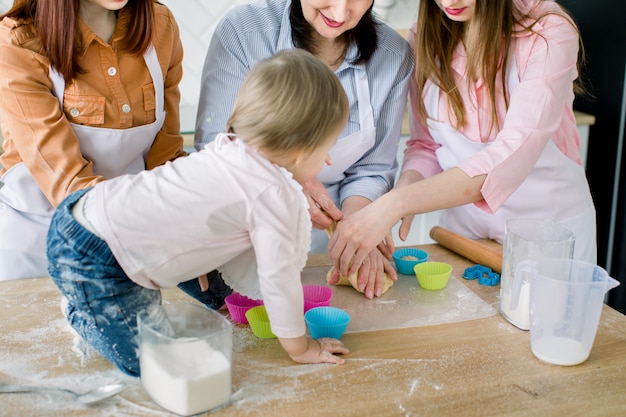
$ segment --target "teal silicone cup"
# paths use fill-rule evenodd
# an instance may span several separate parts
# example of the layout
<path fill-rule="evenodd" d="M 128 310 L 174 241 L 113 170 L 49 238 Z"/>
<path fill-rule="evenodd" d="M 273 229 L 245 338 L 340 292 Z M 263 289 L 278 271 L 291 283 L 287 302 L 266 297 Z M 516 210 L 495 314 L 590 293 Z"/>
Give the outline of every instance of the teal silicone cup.
<path fill-rule="evenodd" d="M 413 275 L 415 265 L 424 262 L 428 260 L 428 253 L 423 250 L 415 248 L 400 248 L 393 253 L 393 259 L 397 269 L 400 274 L 409 275 Z"/>
<path fill-rule="evenodd" d="M 316 307 L 311 309 L 305 313 L 305 319 L 312 338 L 317 339 L 326 337 L 329 338 L 340 339 L 342 336 L 350 320 L 350 315 L 345 311 L 335 307 L 325 306 L 323 307 Z"/>

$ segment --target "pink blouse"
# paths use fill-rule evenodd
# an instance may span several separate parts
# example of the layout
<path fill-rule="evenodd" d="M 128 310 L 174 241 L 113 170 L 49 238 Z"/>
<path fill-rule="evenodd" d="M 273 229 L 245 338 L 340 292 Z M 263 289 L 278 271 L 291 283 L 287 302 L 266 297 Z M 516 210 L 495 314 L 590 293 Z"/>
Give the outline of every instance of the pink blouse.
<path fill-rule="evenodd" d="M 580 140 L 573 111 L 573 81 L 577 78 L 578 34 L 570 22 L 561 16 L 552 14 L 543 18 L 534 27 L 535 33 L 524 32 L 514 35 L 511 52 L 517 68 L 520 83 L 510 94 L 509 106 L 507 110 L 501 88 L 501 77 L 496 80 L 497 114 L 501 122 L 499 127 L 491 130 L 491 113 L 482 81 L 468 85 L 468 80 L 464 77 L 467 61 L 466 50 L 460 45 L 454 53 L 452 66 L 457 84 L 467 110 L 467 124 L 459 130 L 471 141 L 492 143 L 457 166 L 470 176 L 488 174 L 481 190 L 484 200 L 477 202 L 477 206 L 491 214 L 498 209 L 523 181 L 543 150 L 548 140 L 552 139 L 561 152 L 578 164 L 582 164 L 579 151 Z M 412 108 L 409 113 L 410 135 L 405 152 L 402 171 L 415 170 L 427 178 L 442 171 L 434 151 L 441 145 L 434 141 L 426 127 L 420 123 L 416 111 L 417 87 L 413 76 L 409 88 L 409 97 Z M 536 13 L 541 14 L 559 9 L 558 5 L 550 1 L 520 0 L 522 7 L 529 8 L 539 3 Z M 450 113 L 446 94 L 440 91 L 439 108 L 440 121 L 454 125 L 454 115 Z M 409 32 L 408 40 L 414 48 L 415 25 Z M 425 86 L 421 99 L 435 86 L 429 81 Z"/>

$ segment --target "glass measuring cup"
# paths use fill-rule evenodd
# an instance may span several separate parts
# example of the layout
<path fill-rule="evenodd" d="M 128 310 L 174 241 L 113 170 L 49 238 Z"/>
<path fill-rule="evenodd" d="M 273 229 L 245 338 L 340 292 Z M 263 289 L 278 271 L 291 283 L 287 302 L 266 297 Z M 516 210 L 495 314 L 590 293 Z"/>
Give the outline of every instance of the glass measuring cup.
<path fill-rule="evenodd" d="M 520 271 L 523 275 L 521 283 L 521 287 L 513 296 L 513 284 L 516 277 L 516 268 L 519 263 L 525 260 L 539 261 L 548 258 L 573 258 L 575 237 L 570 230 L 548 219 L 508 219 L 505 224 L 505 234 L 503 243 L 502 268 L 500 287 L 500 311 L 503 317 L 517 327 L 523 330 L 529 330 L 529 311 L 530 281 L 527 273 Z"/>

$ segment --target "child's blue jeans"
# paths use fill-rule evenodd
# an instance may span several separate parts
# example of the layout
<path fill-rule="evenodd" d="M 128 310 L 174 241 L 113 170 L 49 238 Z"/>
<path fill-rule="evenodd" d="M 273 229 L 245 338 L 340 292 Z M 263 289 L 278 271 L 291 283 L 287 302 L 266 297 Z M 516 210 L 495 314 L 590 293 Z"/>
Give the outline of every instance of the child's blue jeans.
<path fill-rule="evenodd" d="M 77 222 L 72 215 L 71 208 L 87 190 L 81 190 L 70 195 L 61 204 L 53 215 L 47 239 L 47 253 L 49 264 L 49 273 L 53 281 L 68 300 L 67 320 L 80 336 L 104 357 L 125 373 L 135 377 L 140 375 L 138 352 L 139 340 L 137 324 L 137 316 L 141 313 L 157 307 L 161 304 L 161 291 L 144 288 L 130 280 L 115 259 L 106 242 L 94 235 Z M 232 290 L 223 283 L 219 272 L 213 270 L 209 275 L 210 290 L 201 292 L 196 279 L 183 283 L 179 287 L 211 308 L 217 309 L 223 305 L 223 300 Z"/>

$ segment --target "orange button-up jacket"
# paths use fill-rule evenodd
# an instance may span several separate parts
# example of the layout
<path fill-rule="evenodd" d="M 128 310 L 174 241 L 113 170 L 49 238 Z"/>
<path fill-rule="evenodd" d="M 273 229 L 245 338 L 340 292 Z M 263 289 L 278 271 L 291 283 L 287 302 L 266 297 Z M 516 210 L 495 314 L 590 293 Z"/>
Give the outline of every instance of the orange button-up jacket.
<path fill-rule="evenodd" d="M 155 122 L 155 94 L 151 77 L 143 57 L 121 51 L 121 45 L 132 17 L 127 10 L 121 10 L 110 45 L 97 37 L 91 29 L 80 21 L 80 27 L 84 48 L 79 60 L 84 72 L 65 87 L 63 110 L 53 92 L 52 82 L 49 76 L 49 61 L 31 23 L 7 18 L 0 21 L 0 123 L 4 137 L 4 152 L 0 157 L 0 176 L 18 163 L 24 162 L 45 195 L 55 207 L 71 192 L 91 186 L 105 178 L 94 175 L 91 162 L 82 157 L 78 140 L 69 122 L 100 128 L 123 129 Z M 156 29 L 153 42 L 164 77 L 166 119 L 146 157 L 146 168 L 150 169 L 185 154 L 182 148 L 183 140 L 180 134 L 179 107 L 180 98 L 179 85 L 182 75 L 183 50 L 176 21 L 168 8 L 155 2 Z M 130 105 L 131 112 L 124 113 L 121 109 L 124 104 Z"/>

